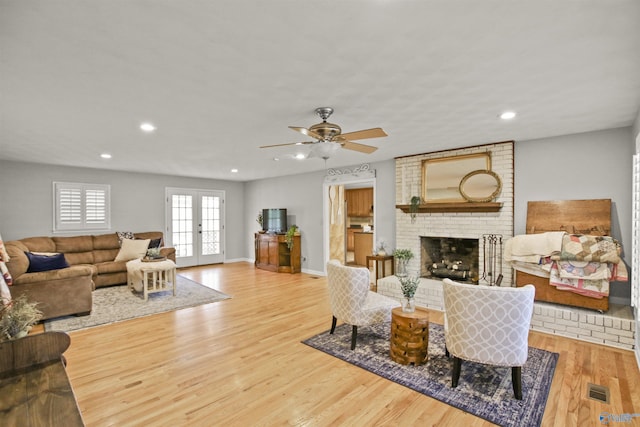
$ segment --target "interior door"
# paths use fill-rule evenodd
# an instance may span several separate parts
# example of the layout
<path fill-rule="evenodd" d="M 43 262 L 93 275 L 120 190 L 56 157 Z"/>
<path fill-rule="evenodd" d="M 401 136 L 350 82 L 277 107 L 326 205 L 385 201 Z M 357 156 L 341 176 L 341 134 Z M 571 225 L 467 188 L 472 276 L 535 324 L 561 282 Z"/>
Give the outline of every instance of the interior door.
<path fill-rule="evenodd" d="M 166 215 L 168 244 L 176 248 L 176 264 L 180 267 L 220 263 L 224 262 L 224 191 L 167 188 L 167 204 Z"/>
<path fill-rule="evenodd" d="M 330 185 L 329 188 L 329 241 L 329 253 L 330 259 L 340 260 L 344 265 L 346 262 L 346 215 L 347 217 L 344 185 Z"/>

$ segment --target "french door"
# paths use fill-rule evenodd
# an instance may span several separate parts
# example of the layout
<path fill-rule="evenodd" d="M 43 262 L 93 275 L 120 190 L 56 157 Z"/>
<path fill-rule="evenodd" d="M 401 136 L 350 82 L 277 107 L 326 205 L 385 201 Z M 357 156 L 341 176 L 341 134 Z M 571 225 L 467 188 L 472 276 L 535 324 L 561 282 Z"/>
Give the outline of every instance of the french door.
<path fill-rule="evenodd" d="M 219 263 L 224 262 L 224 191 L 166 188 L 166 204 L 167 242 L 176 249 L 176 264 L 180 267 Z"/>

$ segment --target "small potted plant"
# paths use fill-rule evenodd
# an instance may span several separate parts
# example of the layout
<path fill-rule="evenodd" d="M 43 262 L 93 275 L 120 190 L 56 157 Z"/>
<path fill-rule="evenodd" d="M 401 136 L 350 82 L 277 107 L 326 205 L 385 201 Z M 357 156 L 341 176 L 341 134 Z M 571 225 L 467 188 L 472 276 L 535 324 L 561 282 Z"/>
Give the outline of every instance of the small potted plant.
<path fill-rule="evenodd" d="M 263 216 L 261 211 L 259 211 L 256 217 L 256 221 L 259 225 L 260 228 L 259 233 L 264 233 L 264 230 L 262 229 L 263 225 Z"/>
<path fill-rule="evenodd" d="M 414 223 L 418 212 L 421 201 L 421 197 L 417 196 L 413 196 L 410 201 L 410 212 L 411 222 Z"/>
<path fill-rule="evenodd" d="M 396 268 L 395 275 L 398 277 L 407 277 L 407 264 L 414 256 L 410 249 L 396 249 L 393 253 L 393 255 L 396 260 Z"/>
<path fill-rule="evenodd" d="M 290 251 L 293 248 L 294 244 L 294 237 L 298 232 L 298 228 L 296 224 L 290 226 L 286 233 L 285 238 L 287 245 Z"/>
<path fill-rule="evenodd" d="M 399 278 L 401 284 L 401 288 L 404 298 L 402 302 L 402 308 L 404 312 L 415 312 L 415 305 L 414 298 L 418 285 L 420 282 L 420 278 L 416 276 L 407 276 Z"/>
<path fill-rule="evenodd" d="M 0 306 L 0 341 L 4 341 L 17 339 L 26 336 L 31 329 L 33 325 L 37 323 L 42 317 L 42 313 L 37 307 L 37 303 L 32 303 L 28 301 L 25 295 L 22 295 L 9 301 L 3 300 Z"/>

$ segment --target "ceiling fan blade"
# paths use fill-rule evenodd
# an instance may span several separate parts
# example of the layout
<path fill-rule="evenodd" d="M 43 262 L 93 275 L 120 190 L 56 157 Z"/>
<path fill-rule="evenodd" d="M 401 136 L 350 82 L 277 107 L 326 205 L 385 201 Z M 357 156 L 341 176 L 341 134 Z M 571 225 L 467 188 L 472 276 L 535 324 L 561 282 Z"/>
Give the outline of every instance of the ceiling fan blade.
<path fill-rule="evenodd" d="M 323 140 L 323 137 L 317 133 L 308 129 L 303 127 L 299 127 L 289 126 L 289 128 L 310 137 L 315 138 L 319 140 Z"/>
<path fill-rule="evenodd" d="M 363 130 L 347 133 L 341 134 L 336 137 L 336 139 L 341 140 L 355 140 L 366 139 L 371 138 L 384 137 L 388 136 L 382 128 L 373 128 L 371 129 Z"/>
<path fill-rule="evenodd" d="M 298 145 L 313 144 L 317 142 L 315 141 L 307 141 L 303 142 L 287 143 L 281 144 L 277 144 L 261 146 L 258 148 L 267 148 L 283 146 Z"/>
<path fill-rule="evenodd" d="M 342 147 L 346 149 L 352 150 L 368 154 L 372 153 L 377 150 L 377 147 L 372 146 L 363 144 L 356 143 L 349 141 L 343 141 L 345 142 L 341 142 Z"/>

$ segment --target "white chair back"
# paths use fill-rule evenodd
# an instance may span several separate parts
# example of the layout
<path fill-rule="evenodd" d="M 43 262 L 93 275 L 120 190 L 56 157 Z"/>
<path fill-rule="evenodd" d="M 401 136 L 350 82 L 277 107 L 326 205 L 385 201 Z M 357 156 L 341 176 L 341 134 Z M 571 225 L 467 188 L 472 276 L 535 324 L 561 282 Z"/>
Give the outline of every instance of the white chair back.
<path fill-rule="evenodd" d="M 463 284 L 444 279 L 443 284 L 445 315 L 445 338 L 447 350 L 454 356 L 466 360 L 500 366 L 522 366 L 526 362 L 528 353 L 528 336 L 533 310 L 535 288 L 531 285 L 517 288 Z"/>

